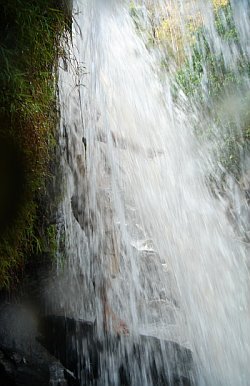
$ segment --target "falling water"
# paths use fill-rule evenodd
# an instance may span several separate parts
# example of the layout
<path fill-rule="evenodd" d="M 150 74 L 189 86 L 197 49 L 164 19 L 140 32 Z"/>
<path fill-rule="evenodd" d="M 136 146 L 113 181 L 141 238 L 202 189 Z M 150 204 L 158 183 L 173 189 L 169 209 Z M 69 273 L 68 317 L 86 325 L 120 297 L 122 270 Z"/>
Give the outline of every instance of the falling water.
<path fill-rule="evenodd" d="M 220 131 L 210 117 L 200 110 L 199 97 L 186 97 L 178 85 L 173 87 L 176 65 L 172 61 L 164 75 L 159 64 L 163 55 L 163 47 L 149 48 L 145 42 L 145 30 L 150 23 L 148 8 L 153 3 L 155 21 L 165 9 L 165 1 L 138 2 L 139 18 L 144 27 L 139 32 L 130 14 L 128 2 L 116 0 L 79 0 L 74 3 L 74 19 L 69 63 L 62 63 L 59 78 L 61 113 L 61 157 L 64 185 L 64 194 L 59 215 L 59 255 L 65 252 L 67 260 L 58 259 L 58 282 L 54 287 L 53 307 L 68 316 L 95 322 L 100 341 L 107 332 L 111 335 L 121 328 L 129 330 L 129 337 L 122 338 L 121 345 L 125 351 L 127 343 L 141 335 L 154 336 L 162 340 L 174 341 L 192 350 L 196 371 L 196 385 L 248 385 L 250 377 L 250 294 L 246 243 L 240 242 L 232 220 L 228 216 L 228 196 L 237 201 L 235 184 L 226 197 L 213 194 L 207 185 L 207 177 L 214 167 L 214 150 Z M 185 19 L 197 11 L 205 24 L 208 44 L 215 53 L 222 53 L 225 66 L 231 66 L 237 74 L 237 58 L 241 50 L 247 58 L 249 54 L 249 25 L 247 1 L 232 2 L 240 42 L 237 47 L 224 42 L 217 32 L 210 2 L 182 0 L 174 11 L 178 13 L 179 32 L 183 39 L 183 51 L 189 56 L 191 44 L 187 37 Z M 114 365 L 123 351 L 113 352 L 111 345 L 101 363 L 100 385 L 119 385 Z M 147 372 L 149 354 L 144 346 L 144 366 L 140 368 L 127 359 L 127 364 L 132 386 L 156 384 Z M 215 140 L 202 141 L 196 136 L 194 127 L 202 129 L 210 122 Z M 210 109 L 205 70 L 202 91 L 203 97 Z M 173 5 L 171 1 L 166 4 L 166 11 Z M 180 49 L 175 47 L 174 53 L 180 55 Z"/>

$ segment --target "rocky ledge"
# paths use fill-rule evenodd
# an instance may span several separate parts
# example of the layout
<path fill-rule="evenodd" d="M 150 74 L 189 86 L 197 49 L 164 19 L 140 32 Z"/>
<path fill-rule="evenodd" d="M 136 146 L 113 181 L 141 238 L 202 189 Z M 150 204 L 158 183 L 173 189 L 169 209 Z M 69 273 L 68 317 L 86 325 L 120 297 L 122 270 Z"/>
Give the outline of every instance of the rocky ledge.
<path fill-rule="evenodd" d="M 0 374 L 1 386 L 94 386 L 108 384 L 113 384 L 121 386 L 128 386 L 132 385 L 145 386 L 145 379 L 151 384 L 157 386 L 195 386 L 194 366 L 191 351 L 174 342 L 164 341 L 148 336 L 131 336 L 127 337 L 107 336 L 101 340 L 97 337 L 95 324 L 54 315 L 41 318 L 35 318 L 32 312 L 19 305 L 3 303 L 0 307 Z"/>

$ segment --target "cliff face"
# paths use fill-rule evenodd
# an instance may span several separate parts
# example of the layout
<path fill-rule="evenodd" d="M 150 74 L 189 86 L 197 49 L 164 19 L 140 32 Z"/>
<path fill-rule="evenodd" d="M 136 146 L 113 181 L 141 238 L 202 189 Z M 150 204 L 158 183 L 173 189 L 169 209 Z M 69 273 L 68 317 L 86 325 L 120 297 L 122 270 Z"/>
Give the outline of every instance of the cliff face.
<path fill-rule="evenodd" d="M 64 369 L 60 362 L 47 351 L 36 339 L 38 334 L 37 325 L 37 320 L 32 312 L 23 306 L 5 303 L 0 305 L 0 375 L 1 383 L 5 386 L 33 385 L 40 386 L 55 385 L 66 386 L 67 382 L 64 376 Z"/>
<path fill-rule="evenodd" d="M 0 185 L 0 383 L 5 386 L 14 385 L 66 385 L 63 366 L 37 341 L 39 318 L 42 308 L 40 293 L 40 282 L 47 274 L 47 267 L 54 255 L 56 246 L 56 237 L 55 214 L 57 206 L 54 187 L 58 172 L 57 161 L 57 133 L 59 114 L 57 103 L 57 66 L 59 57 L 66 56 L 61 42 L 66 40 L 70 34 L 71 16 L 71 2 L 39 0 L 35 2 L 31 0 L 18 1 L 11 0 L 2 4 L 0 18 Z M 31 312 L 30 307 L 24 306 L 25 299 L 34 305 Z"/>
<path fill-rule="evenodd" d="M 51 221 L 51 215 L 47 201 L 54 201 L 49 197 L 48 186 L 53 183 L 56 159 L 56 151 L 58 116 L 58 111 L 56 103 L 56 83 L 58 58 L 65 55 L 61 42 L 67 38 L 71 22 L 71 2 L 64 2 L 42 0 L 34 2 L 29 0 L 19 2 L 12 0 L 3 5 L 0 20 L 1 29 L 0 54 L 0 144 L 1 151 L 0 164 L 1 189 L 0 187 L 0 289 L 16 285 L 27 261 L 36 256 L 40 257 L 53 249 L 55 233 L 54 225 Z"/>

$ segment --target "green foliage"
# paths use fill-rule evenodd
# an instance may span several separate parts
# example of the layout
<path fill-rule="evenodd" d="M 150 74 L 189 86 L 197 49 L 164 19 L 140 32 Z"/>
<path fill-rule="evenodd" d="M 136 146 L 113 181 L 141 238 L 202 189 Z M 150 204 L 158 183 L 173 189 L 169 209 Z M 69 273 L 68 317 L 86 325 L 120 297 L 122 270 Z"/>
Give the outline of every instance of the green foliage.
<path fill-rule="evenodd" d="M 205 59 L 200 51 L 198 47 L 194 47 L 192 54 L 191 61 L 186 60 L 183 66 L 177 71 L 176 78 L 176 82 L 179 87 L 188 95 L 194 95 L 201 90 L 198 89 L 201 85 L 202 78 L 204 71 L 204 63 Z"/>
<path fill-rule="evenodd" d="M 203 25 L 195 33 L 195 42 L 191 49 L 191 57 L 185 61 L 176 74 L 176 84 L 175 89 L 181 88 L 186 95 L 193 99 L 196 105 L 199 104 L 200 110 L 205 111 L 210 117 L 210 122 L 213 121 L 213 128 L 208 126 L 199 131 L 199 136 L 204 140 L 212 139 L 216 144 L 216 163 L 220 165 L 225 172 L 230 174 L 239 181 L 241 175 L 241 160 L 242 154 L 249 151 L 249 128 L 250 124 L 248 91 L 246 88 L 246 79 L 249 79 L 250 71 L 250 63 L 245 57 L 239 46 L 238 48 L 241 54 L 235 66 L 231 68 L 224 63 L 223 53 L 219 54 L 215 52 L 207 40 L 207 33 Z M 221 38 L 226 44 L 238 46 L 238 36 L 234 21 L 230 3 L 228 3 L 215 9 L 215 26 L 217 31 Z M 234 102 L 238 105 L 237 110 L 234 115 L 229 117 L 230 113 L 229 95 L 233 96 Z M 221 114 L 218 110 L 218 106 L 223 106 L 226 114 Z M 227 100 L 228 106 L 224 106 Z"/>
<path fill-rule="evenodd" d="M 250 64 L 244 61 L 244 57 L 240 58 L 238 64 L 239 74 L 236 74 L 235 70 L 225 65 L 225 64 L 222 54 L 214 53 L 206 38 L 206 32 L 204 28 L 200 28 L 195 35 L 195 43 L 192 48 L 191 58 L 185 60 L 184 64 L 177 70 L 176 79 L 177 85 L 188 95 L 198 95 L 201 99 L 203 93 L 202 84 L 205 80 L 208 95 L 213 98 L 219 97 L 224 89 L 236 84 L 239 86 L 239 82 L 243 81 L 243 79 L 240 75 L 248 74 L 250 68 Z"/>
<path fill-rule="evenodd" d="M 8 0 L 1 6 L 0 23 L 0 140 L 11 140 L 20 151 L 22 160 L 24 179 L 20 209 L 12 222 L 2 233 L 0 239 L 0 288 L 5 287 L 16 281 L 29 256 L 39 255 L 43 253 L 44 245 L 43 235 L 48 236 L 53 255 L 55 246 L 53 240 L 54 236 L 44 213 L 43 220 L 38 214 L 43 201 L 42 197 L 46 195 L 46 186 L 45 181 L 49 178 L 49 167 L 55 144 L 55 134 L 58 118 L 58 114 L 56 106 L 56 70 L 58 57 L 64 54 L 62 42 L 66 35 L 66 31 L 69 27 L 69 22 L 58 0 Z M 42 230 L 48 226 L 48 233 Z"/>
<path fill-rule="evenodd" d="M 238 41 L 238 36 L 237 29 L 236 29 L 234 21 L 231 7 L 230 2 L 229 3 L 224 5 L 224 6 L 219 7 L 215 13 L 215 26 L 218 33 L 224 40 L 233 41 Z"/>
<path fill-rule="evenodd" d="M 47 227 L 46 232 L 46 238 L 47 242 L 48 250 L 51 256 L 54 258 L 56 257 L 57 249 L 57 229 L 56 224 L 51 224 Z"/>

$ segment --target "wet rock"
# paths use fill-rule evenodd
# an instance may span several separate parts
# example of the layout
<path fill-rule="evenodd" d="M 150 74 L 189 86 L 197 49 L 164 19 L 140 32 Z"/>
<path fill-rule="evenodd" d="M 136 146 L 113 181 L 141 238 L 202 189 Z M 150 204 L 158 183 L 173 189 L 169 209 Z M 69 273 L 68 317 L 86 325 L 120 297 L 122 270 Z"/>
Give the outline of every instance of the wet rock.
<path fill-rule="evenodd" d="M 4 138 L 1 133 L 0 140 L 0 178 L 1 182 L 0 187 L 0 237 L 2 238 L 8 228 L 12 226 L 18 215 L 23 200 L 25 183 L 24 162 L 22 151 L 17 147 L 15 143 L 9 139 Z"/>
<path fill-rule="evenodd" d="M 42 339 L 41 341 L 44 345 L 55 357 L 59 358 L 63 365 L 71 372 L 70 377 L 66 373 L 65 375 L 68 380 L 70 386 L 75 386 L 80 385 L 80 380 L 86 384 L 86 385 L 98 378 L 98 343 L 94 341 L 95 333 L 95 325 L 92 323 L 84 321 L 79 321 L 61 316 L 46 316 L 41 324 Z"/>
<path fill-rule="evenodd" d="M 156 338 L 148 336 L 139 336 L 119 337 L 112 335 L 106 335 L 101 341 L 97 338 L 95 324 L 84 321 L 80 321 L 58 316 L 50 316 L 44 319 L 43 325 L 44 331 L 47 335 L 44 343 L 51 352 L 60 359 L 64 366 L 74 373 L 75 381 L 74 385 L 103 385 L 104 381 L 111 385 L 124 386 L 144 386 L 146 378 L 149 385 L 165 386 L 182 385 L 190 386 L 195 384 L 194 368 L 192 354 L 190 350 L 174 342 L 160 340 Z"/>
<path fill-rule="evenodd" d="M 4 380 L 3 385 L 6 386 L 10 385 L 17 386 L 26 386 L 30 385 L 45 386 L 50 386 L 49 368 L 47 362 L 41 363 L 43 362 L 37 363 L 31 358 L 23 360 L 16 362 L 13 356 L 18 356 L 22 357 L 23 353 L 5 349 L 2 348 L 0 352 L 1 353 L 0 366 L 0 377 L 1 381 Z"/>
<path fill-rule="evenodd" d="M 64 369 L 60 363 L 56 362 L 54 363 L 52 363 L 49 368 L 50 376 L 50 386 L 67 386 L 68 384 L 65 378 L 64 373 Z"/>
<path fill-rule="evenodd" d="M 15 368 L 14 364 L 10 361 L 8 359 L 5 355 L 5 354 L 1 349 L 0 352 L 0 378 L 2 383 L 7 386 L 11 386 L 15 384 L 14 381 L 14 374 Z"/>
<path fill-rule="evenodd" d="M 175 314 L 175 310 L 172 304 L 165 300 L 160 299 L 158 300 L 154 300 L 141 302 L 139 306 L 140 314 L 143 316 L 146 315 L 147 319 L 147 323 L 151 323 L 150 324 L 159 322 L 160 320 L 164 320 L 165 323 L 170 324 L 174 324 L 176 321 Z M 143 321 L 143 317 L 142 317 L 142 321 Z"/>
<path fill-rule="evenodd" d="M 61 363 L 46 350 L 36 339 L 38 333 L 36 323 L 36 319 L 32 313 L 23 307 L 17 304 L 9 304 L 5 303 L 0 305 L 0 377 L 1 385 L 8 386 L 67 386 L 67 382 L 64 376 L 64 368 Z"/>

